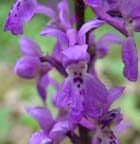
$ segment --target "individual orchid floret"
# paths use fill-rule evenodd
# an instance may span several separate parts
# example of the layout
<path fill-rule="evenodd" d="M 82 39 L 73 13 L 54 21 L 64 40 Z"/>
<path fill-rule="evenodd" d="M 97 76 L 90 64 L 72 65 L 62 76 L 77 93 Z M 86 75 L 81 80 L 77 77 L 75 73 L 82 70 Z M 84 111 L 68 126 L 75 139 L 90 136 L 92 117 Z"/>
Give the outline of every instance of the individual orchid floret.
<path fill-rule="evenodd" d="M 15 66 L 14 69 L 15 74 L 16 74 L 21 77 L 25 79 L 31 79 L 39 77 L 37 81 L 37 90 L 43 101 L 44 103 L 46 100 L 47 95 L 46 92 L 46 87 L 50 84 L 48 83 L 52 83 L 51 77 L 50 79 L 48 76 L 48 71 L 52 69 L 52 67 L 48 64 L 42 64 L 41 60 L 40 59 L 42 55 L 40 47 L 32 40 L 24 36 L 23 35 L 20 39 L 19 43 L 20 47 L 20 50 L 22 54 L 22 57 L 18 60 L 17 61 Z"/>
<path fill-rule="evenodd" d="M 13 5 L 12 9 L 11 9 L 6 21 L 4 29 L 6 31 L 11 31 L 14 35 L 21 34 L 23 33 L 23 29 L 22 26 L 24 22 L 28 22 L 33 16 L 36 10 L 37 4 L 37 0 L 17 0 L 15 4 Z"/>
<path fill-rule="evenodd" d="M 15 35 L 19 34 L 23 34 L 23 23 L 25 23 L 31 20 L 31 19 L 35 14 L 40 13 L 50 18 L 50 20 L 48 23 L 48 25 L 59 29 L 65 30 L 72 27 L 72 25 L 69 19 L 69 14 L 68 1 L 66 0 L 61 1 L 58 5 L 57 10 L 58 8 L 58 12 L 57 12 L 50 7 L 48 7 L 44 5 L 38 3 L 38 0 L 17 0 L 15 4 L 13 6 L 8 16 L 4 27 L 4 31 L 10 31 Z"/>
<path fill-rule="evenodd" d="M 69 10 L 70 12 L 69 7 L 68 0 L 62 0 L 62 1 L 58 3 L 57 10 L 55 13 L 56 13 L 56 17 L 52 18 L 48 23 L 48 26 L 52 26 L 51 27 L 59 29 L 65 31 L 68 29 L 72 28 L 72 24 L 70 20 L 70 17 Z"/>
<path fill-rule="evenodd" d="M 80 124 L 88 129 L 94 133 L 93 136 L 92 143 L 95 144 L 120 144 L 119 140 L 117 138 L 114 133 L 115 133 L 115 128 L 113 131 L 113 126 L 116 127 L 119 125 L 122 119 L 122 114 L 120 113 L 120 109 L 118 108 L 111 110 L 109 110 L 113 102 L 114 102 L 121 96 L 124 89 L 124 87 L 115 87 L 110 90 L 108 95 L 106 104 L 101 106 L 104 108 L 104 112 L 100 116 L 95 119 L 94 120 L 87 117 L 88 118 L 83 118 L 81 119 Z"/>
<path fill-rule="evenodd" d="M 38 58 L 31 56 L 25 56 L 21 58 L 17 61 L 15 66 L 14 69 L 15 74 L 16 74 L 23 78 L 27 79 L 31 79 L 37 76 L 39 72 L 41 69 L 41 62 Z"/>
<path fill-rule="evenodd" d="M 65 34 L 64 32 L 57 29 L 56 29 L 49 27 L 46 28 L 41 31 L 41 35 L 44 36 L 48 36 L 46 37 L 51 36 L 56 37 L 57 41 L 55 48 L 55 51 L 57 52 L 53 52 L 55 55 L 55 56 L 59 57 L 59 60 L 62 60 L 62 51 L 69 48 L 75 47 L 79 47 L 79 50 L 81 45 L 81 49 L 85 49 L 83 51 L 85 50 L 86 44 L 86 33 L 92 29 L 95 29 L 99 27 L 104 24 L 104 21 L 96 19 L 93 19 L 91 20 L 82 26 L 80 30 L 78 31 L 75 29 L 74 28 L 70 29 L 67 30 Z M 59 55 L 56 55 L 57 53 Z"/>
<path fill-rule="evenodd" d="M 114 109 L 110 111 L 105 115 L 98 120 L 98 125 L 95 133 L 92 140 L 92 144 L 120 144 L 120 142 L 115 135 L 111 127 L 111 125 L 115 125 L 115 126 L 119 124 L 122 119 L 122 114 L 121 114 L 119 109 Z"/>
<path fill-rule="evenodd" d="M 124 67 L 124 72 L 123 70 L 124 75 L 128 80 L 132 81 L 136 81 L 138 77 L 138 62 L 137 51 L 135 43 L 133 39 L 134 38 L 128 37 L 122 44 L 122 59 L 123 61 L 125 66 Z"/>
<path fill-rule="evenodd" d="M 102 114 L 103 110 L 101 106 L 101 105 L 106 103 L 107 99 L 108 92 L 106 88 L 103 84 L 98 78 L 87 73 L 87 66 L 86 62 L 84 62 L 78 61 L 80 62 L 75 62 L 68 66 L 66 70 L 68 74 L 68 76 L 64 81 L 60 87 L 59 91 L 57 92 L 56 99 L 56 103 L 58 107 L 63 108 L 69 108 L 69 116 L 71 121 L 78 122 L 82 117 L 83 116 L 88 116 L 94 118 L 95 118 Z"/>
<path fill-rule="evenodd" d="M 25 37 L 26 36 L 22 36 L 20 39 L 19 43 L 20 47 L 20 50 L 23 56 L 18 60 L 16 64 L 14 69 L 15 73 L 22 77 L 23 78 L 30 79 L 28 78 L 32 79 L 30 78 L 35 78 L 39 72 L 40 71 L 41 71 L 42 64 L 39 58 L 40 58 L 41 54 L 41 52 L 40 48 L 35 42 L 30 39 Z"/>
<path fill-rule="evenodd" d="M 97 2 L 95 0 L 95 2 L 91 0 L 85 0 L 85 3 L 90 6 L 91 6 L 93 10 L 97 15 L 98 16 L 114 27 L 116 28 L 125 35 L 128 36 L 129 32 L 126 34 L 128 24 L 130 24 L 131 29 L 132 29 L 137 32 L 139 32 L 140 23 L 139 22 L 140 13 L 139 11 L 140 5 L 138 1 L 139 0 L 117 0 L 113 1 L 107 0 L 101 0 Z M 115 24 L 115 20 L 116 22 L 118 21 L 117 25 Z M 112 19 L 112 23 L 111 21 Z"/>
<path fill-rule="evenodd" d="M 67 121 L 66 120 L 62 121 L 55 122 L 52 117 L 50 113 L 47 109 L 48 108 L 42 107 L 28 107 L 27 110 L 28 114 L 32 116 L 37 122 L 42 130 L 35 133 L 34 133 L 30 139 L 29 144 L 47 144 L 60 143 L 65 137 L 68 131 L 70 131 L 69 125 Z"/>

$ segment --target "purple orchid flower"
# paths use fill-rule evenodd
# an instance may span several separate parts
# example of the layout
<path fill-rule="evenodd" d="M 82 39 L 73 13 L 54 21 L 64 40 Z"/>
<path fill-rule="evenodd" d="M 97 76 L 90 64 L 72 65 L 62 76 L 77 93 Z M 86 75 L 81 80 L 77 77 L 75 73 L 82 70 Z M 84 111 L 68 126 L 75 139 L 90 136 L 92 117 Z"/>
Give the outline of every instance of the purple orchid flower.
<path fill-rule="evenodd" d="M 132 28 L 132 26 L 135 25 L 137 30 L 139 29 L 138 23 L 139 24 L 137 17 L 138 19 L 140 14 L 138 10 L 138 9 L 140 6 L 137 1 L 138 0 L 133 1 L 133 2 L 129 0 L 127 1 L 123 0 L 115 1 L 108 1 L 110 0 L 103 1 L 101 0 L 97 2 L 98 1 L 85 0 L 85 3 L 90 6 L 91 6 L 93 10 L 97 15 L 98 16 L 116 28 L 122 32 L 123 34 L 127 36 L 126 41 L 122 42 L 122 59 L 125 65 L 124 67 L 124 71 L 123 73 L 126 78 L 131 81 L 136 81 L 138 76 L 138 64 L 137 51 L 134 40 L 133 39 L 133 32 L 135 28 Z M 98 54 L 101 54 L 105 53 L 108 51 L 104 49 L 102 50 L 105 50 L 101 53 Z M 127 35 L 125 33 L 125 31 L 127 31 Z M 133 25 L 133 20 L 134 20 L 134 24 Z M 103 12 L 102 14 L 101 16 L 101 12 Z M 114 14 L 114 16 L 111 15 Z M 123 23 L 123 24 L 120 23 L 124 22 Z M 121 15 L 116 15 L 119 14 Z M 131 23 L 132 20 L 132 25 Z M 102 6 L 102 10 L 101 8 Z"/>
<path fill-rule="evenodd" d="M 22 57 L 17 61 L 15 66 L 14 69 L 15 74 L 25 79 L 31 79 L 39 77 L 37 81 L 37 90 L 43 101 L 44 103 L 46 100 L 47 96 L 46 89 L 50 84 L 54 86 L 56 89 L 58 86 L 58 82 L 48 76 L 48 72 L 52 69 L 52 65 L 51 67 L 48 63 L 43 65 L 40 59 L 42 56 L 41 50 L 39 46 L 32 40 L 23 36 L 20 39 L 19 43 L 20 45 L 20 50 L 22 54 Z"/>
<path fill-rule="evenodd" d="M 101 114 L 102 113 L 101 104 L 105 103 L 108 92 L 104 85 L 100 82 L 98 78 L 87 73 L 87 64 L 89 60 L 89 56 L 87 52 L 87 47 L 85 35 L 90 29 L 96 28 L 103 24 L 104 22 L 100 20 L 96 19 L 94 19 L 84 24 L 81 28 L 77 33 L 73 29 L 67 31 L 67 35 L 61 31 L 50 28 L 45 29 L 40 33 L 44 36 L 56 36 L 62 48 L 62 61 L 63 65 L 66 69 L 68 76 L 60 87 L 60 89 L 57 94 L 56 99 L 57 106 L 61 107 L 62 108 L 69 106 L 70 110 L 70 119 L 72 119 L 75 121 L 79 121 L 83 115 L 83 114 L 87 115 L 91 117 L 96 117 L 96 116 Z"/>
<path fill-rule="evenodd" d="M 26 79 L 37 77 L 35 76 L 37 75 L 40 70 L 41 72 L 41 67 L 42 65 L 40 59 L 38 58 L 42 55 L 40 47 L 33 41 L 31 39 L 27 38 L 24 36 L 23 35 L 20 39 L 19 43 L 20 47 L 21 55 L 22 53 L 22 58 L 19 59 L 16 64 L 14 70 L 16 74 L 23 78 L 27 78 Z"/>
<path fill-rule="evenodd" d="M 115 125 L 116 128 L 120 123 L 122 119 L 122 115 L 119 108 L 111 110 L 109 110 L 113 102 L 117 100 L 121 95 L 124 89 L 124 87 L 113 87 L 109 92 L 109 94 L 107 98 L 108 101 L 107 102 L 105 105 L 101 105 L 104 107 L 104 112 L 98 118 L 91 120 L 93 119 L 87 118 L 82 118 L 80 122 L 81 125 L 89 129 L 89 130 L 94 132 L 93 138 L 92 141 L 93 144 L 120 144 L 119 140 L 118 140 L 113 131 L 111 126 L 114 125 Z M 124 125 L 121 126 L 124 127 Z"/>
<path fill-rule="evenodd" d="M 28 107 L 27 110 L 28 114 L 32 116 L 37 122 L 42 130 L 37 132 L 33 134 L 29 141 L 29 144 L 47 144 L 60 143 L 65 137 L 68 131 L 70 131 L 70 127 L 69 126 L 68 121 L 64 120 L 63 121 L 59 121 L 55 122 L 52 117 L 49 111 L 44 107 Z"/>
<path fill-rule="evenodd" d="M 66 0 L 61 1 L 58 5 L 57 10 L 58 8 L 58 12 L 57 12 L 50 7 L 45 6 L 38 3 L 37 0 L 27 0 L 29 1 L 23 0 L 17 0 L 10 11 L 10 12 L 8 16 L 4 27 L 4 31 L 10 31 L 15 35 L 19 34 L 23 34 L 23 23 L 25 23 L 31 20 L 31 19 L 36 13 L 40 13 L 52 19 L 48 22 L 48 26 L 49 25 L 56 28 L 65 30 L 71 27 L 71 23 L 69 19 L 69 14 L 68 1 Z"/>

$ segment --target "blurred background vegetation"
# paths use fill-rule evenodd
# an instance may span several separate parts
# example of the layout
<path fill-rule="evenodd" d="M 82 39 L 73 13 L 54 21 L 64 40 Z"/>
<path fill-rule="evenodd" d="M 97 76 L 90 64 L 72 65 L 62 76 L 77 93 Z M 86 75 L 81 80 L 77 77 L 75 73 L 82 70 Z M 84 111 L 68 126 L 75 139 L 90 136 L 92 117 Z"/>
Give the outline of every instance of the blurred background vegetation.
<path fill-rule="evenodd" d="M 37 105 L 41 105 L 41 101 L 38 96 L 35 87 L 35 80 L 24 80 L 14 75 L 13 71 L 13 67 L 16 61 L 20 56 L 19 48 L 18 43 L 19 36 L 14 36 L 9 32 L 4 33 L 3 30 L 4 24 L 9 11 L 14 1 L 15 0 L 1 0 L 0 5 L 0 67 L 0 144 L 27 144 L 28 140 L 32 133 L 38 129 L 38 125 L 36 123 L 31 117 L 26 114 L 25 109 L 26 106 Z M 96 63 L 96 67 L 99 76 L 102 81 L 106 84 L 108 88 L 119 85 L 126 86 L 125 92 L 124 92 L 122 97 L 113 105 L 121 108 L 124 115 L 124 121 L 131 122 L 131 127 L 123 131 L 119 135 L 122 144 L 140 144 L 140 85 L 140 81 L 133 83 L 129 82 L 125 80 L 122 74 L 123 65 L 121 59 L 121 47 L 117 46 L 111 46 L 109 52 L 108 56 L 104 59 L 100 60 Z M 39 34 L 42 29 L 46 24 L 48 20 L 45 16 L 37 15 L 28 23 L 24 25 L 24 31 L 26 36 L 31 38 L 37 42 L 41 48 L 44 53 L 51 53 L 54 41 L 56 41 L 52 38 L 45 38 L 40 36 Z M 106 26 L 102 27 L 95 31 L 96 39 L 97 39 L 103 34 L 107 32 L 113 32 L 120 34 L 109 26 L 105 25 Z M 53 89 L 49 86 L 48 92 L 49 98 L 47 104 L 54 114 L 55 113 L 49 100 Z M 86 21 L 94 16 L 89 8 L 86 12 Z M 135 36 L 137 42 L 137 46 L 139 49 L 139 42 L 140 38 L 138 33 Z M 59 74 L 55 72 L 53 74 L 54 77 Z"/>

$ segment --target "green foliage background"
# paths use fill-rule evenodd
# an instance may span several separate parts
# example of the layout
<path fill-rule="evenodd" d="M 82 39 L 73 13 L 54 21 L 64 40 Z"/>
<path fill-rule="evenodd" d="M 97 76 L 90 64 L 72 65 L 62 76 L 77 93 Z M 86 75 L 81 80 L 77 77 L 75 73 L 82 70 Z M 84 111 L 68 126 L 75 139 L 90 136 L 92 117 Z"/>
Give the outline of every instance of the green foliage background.
<path fill-rule="evenodd" d="M 25 109 L 26 106 L 35 105 L 41 105 L 41 101 L 38 96 L 35 87 L 35 80 L 29 81 L 23 80 L 14 75 L 13 71 L 13 67 L 20 55 L 18 43 L 19 36 L 14 36 L 8 32 L 4 33 L 3 29 L 5 21 L 11 6 L 15 0 L 1 0 L 0 3 L 0 144 L 24 144 L 28 143 L 28 139 L 34 131 L 38 130 L 38 126 L 32 118 L 26 114 Z M 129 82 L 123 77 L 122 73 L 123 65 L 121 59 L 121 47 L 117 45 L 118 46 L 111 46 L 109 52 L 108 56 L 103 60 L 99 60 L 96 64 L 96 68 L 98 72 L 99 76 L 107 86 L 109 88 L 120 85 L 126 86 L 125 92 L 121 98 L 113 105 L 121 108 L 124 115 L 124 121 L 130 122 L 132 126 L 128 128 L 119 134 L 122 144 L 140 144 L 140 91 L 139 87 L 140 85 L 140 81 L 133 83 Z M 41 15 L 36 15 L 29 23 L 24 25 L 24 30 L 26 36 L 31 38 L 37 42 L 41 48 L 43 52 L 50 54 L 52 50 L 53 44 L 56 40 L 53 38 L 45 38 L 40 36 L 39 34 L 42 29 L 46 24 L 48 18 Z M 107 32 L 114 32 L 119 34 L 118 32 L 109 26 L 106 25 L 95 31 L 96 39 L 97 39 L 103 34 Z M 53 91 L 53 87 L 49 87 L 48 92 L 48 99 L 47 104 L 51 110 L 54 116 L 56 112 L 50 103 L 51 95 Z M 90 9 L 87 9 L 85 17 L 86 21 L 95 16 Z M 54 78 L 59 76 L 59 81 L 63 80 L 55 70 L 52 74 Z M 134 34 L 137 42 L 137 46 L 139 49 L 139 34 Z M 71 4 L 71 10 L 72 8 L 72 2 Z"/>

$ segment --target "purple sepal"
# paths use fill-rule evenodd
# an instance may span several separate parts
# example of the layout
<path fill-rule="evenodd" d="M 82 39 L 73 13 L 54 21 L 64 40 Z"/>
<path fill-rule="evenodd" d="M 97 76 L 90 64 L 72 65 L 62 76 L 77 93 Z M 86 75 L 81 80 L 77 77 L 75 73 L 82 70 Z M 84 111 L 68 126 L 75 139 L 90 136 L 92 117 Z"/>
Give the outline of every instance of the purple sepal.
<path fill-rule="evenodd" d="M 36 88 L 37 86 L 37 91 L 41 98 L 44 103 L 46 102 L 47 95 L 46 90 L 49 84 L 49 79 L 48 74 L 46 74 L 44 75 L 38 79 L 37 84 Z"/>
<path fill-rule="evenodd" d="M 51 115 L 49 111 L 44 107 L 29 107 L 26 109 L 28 114 L 32 116 L 37 122 L 43 131 L 44 133 L 48 135 L 54 124 L 54 120 L 53 120 Z"/>
<path fill-rule="evenodd" d="M 63 66 L 66 67 L 71 64 L 74 63 L 76 63 L 82 61 L 87 61 L 88 63 L 89 59 L 89 56 L 87 52 L 87 46 L 86 44 L 84 45 L 75 45 L 71 47 L 70 47 L 62 52 L 63 53 L 63 57 L 62 62 L 63 60 Z"/>
<path fill-rule="evenodd" d="M 122 59 L 124 63 L 125 67 L 124 65 L 124 69 L 123 72 L 125 77 L 129 80 L 135 82 L 137 80 L 138 76 L 138 63 L 137 50 L 135 44 L 135 43 L 131 37 L 128 37 L 122 44 Z"/>
<path fill-rule="evenodd" d="M 80 44 L 81 45 L 86 43 L 86 33 L 91 30 L 99 27 L 105 23 L 104 21 L 97 19 L 93 19 L 83 25 L 78 32 L 77 37 L 78 44 Z"/>
<path fill-rule="evenodd" d="M 68 0 L 62 0 L 58 5 L 59 18 L 61 23 L 60 23 L 62 27 L 66 30 L 72 27 L 72 26 L 69 19 L 69 9 Z"/>
<path fill-rule="evenodd" d="M 16 74 L 21 77 L 27 79 L 31 79 L 33 78 L 37 75 L 40 70 L 41 66 L 41 62 L 37 57 L 31 56 L 25 56 L 21 58 L 16 62 L 14 69 L 15 74 Z"/>
<path fill-rule="evenodd" d="M 99 6 L 100 2 L 101 4 L 101 0 L 84 0 L 87 5 L 92 5 L 90 6 L 95 7 Z"/>
<path fill-rule="evenodd" d="M 17 0 L 15 4 L 13 5 L 12 9 L 11 9 L 6 21 L 4 28 L 4 31 L 11 31 L 13 35 L 21 34 L 23 33 L 23 29 L 22 26 L 24 22 L 28 22 L 33 16 L 35 12 L 37 4 L 37 0 Z"/>
<path fill-rule="evenodd" d="M 51 139 L 48 137 L 47 136 L 43 131 L 39 131 L 39 132 L 34 133 L 31 137 L 29 141 L 29 144 L 53 144 L 52 139 Z"/>
<path fill-rule="evenodd" d="M 81 125 L 86 128 L 92 131 L 96 131 L 96 126 L 93 122 L 89 120 L 84 117 L 80 120 L 79 124 L 80 122 L 80 126 Z"/>
<path fill-rule="evenodd" d="M 65 33 L 61 31 L 50 27 L 47 27 L 43 29 L 40 34 L 43 36 L 51 36 L 56 37 L 56 38 L 60 44 L 63 49 L 69 48 L 68 47 L 68 41 L 67 37 Z"/>
<path fill-rule="evenodd" d="M 115 132 L 119 134 L 121 132 L 125 129 L 128 128 L 132 127 L 132 123 L 128 122 L 123 122 L 123 121 L 119 123 L 115 128 Z"/>
<path fill-rule="evenodd" d="M 110 107 L 112 103 L 118 99 L 122 94 L 125 88 L 126 87 L 116 87 L 112 88 L 109 92 L 108 99 L 108 105 L 107 103 L 108 107 Z"/>
<path fill-rule="evenodd" d="M 85 97 L 85 104 L 86 102 L 85 110 L 87 115 L 93 118 L 96 118 L 102 115 L 103 111 L 103 109 L 102 105 L 106 103 L 107 103 L 108 90 L 107 89 L 103 83 L 96 77 L 89 74 L 86 74 L 86 76 L 84 80 Z"/>
<path fill-rule="evenodd" d="M 41 98 L 44 103 L 46 102 L 47 94 L 46 89 L 47 91 L 48 86 L 51 85 L 57 90 L 59 86 L 58 85 L 57 81 L 53 79 L 48 76 L 48 73 L 45 74 L 38 79 L 37 84 L 37 91 Z"/>
<path fill-rule="evenodd" d="M 22 36 L 19 41 L 20 49 L 20 50 L 22 54 L 22 55 L 31 56 L 35 56 L 40 57 L 42 55 L 40 47 L 32 40 L 24 36 Z"/>
<path fill-rule="evenodd" d="M 108 33 L 104 35 L 97 41 L 96 46 L 97 57 L 102 58 L 103 58 L 107 55 L 108 51 L 108 47 L 113 44 L 122 44 L 122 41 L 119 36 L 113 33 Z"/>
<path fill-rule="evenodd" d="M 59 121 L 61 122 L 56 122 L 50 132 L 49 136 L 53 139 L 58 141 L 58 142 L 62 141 L 65 137 L 67 132 L 71 130 L 70 129 L 68 121 Z"/>

